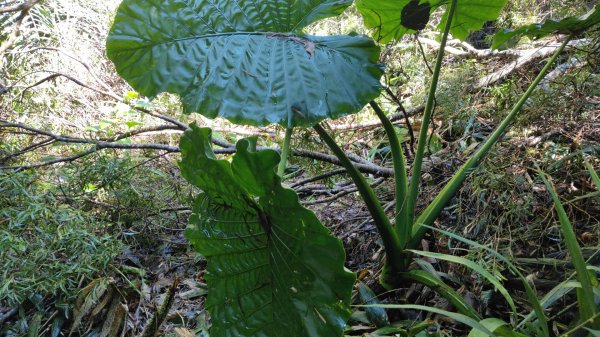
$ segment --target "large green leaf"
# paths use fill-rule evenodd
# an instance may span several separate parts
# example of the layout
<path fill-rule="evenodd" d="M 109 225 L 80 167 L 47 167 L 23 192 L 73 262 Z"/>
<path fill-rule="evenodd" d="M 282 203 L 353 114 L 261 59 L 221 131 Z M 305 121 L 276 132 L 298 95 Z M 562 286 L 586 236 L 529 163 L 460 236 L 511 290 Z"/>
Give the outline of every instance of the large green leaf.
<path fill-rule="evenodd" d="M 454 38 L 457 38 L 463 41 L 468 37 L 471 32 L 481 29 L 485 22 L 496 20 L 507 3 L 507 0 L 458 0 L 458 1 L 450 32 Z M 442 30 L 446 23 L 448 12 L 446 11 L 438 27 Z"/>
<path fill-rule="evenodd" d="M 449 2 L 445 0 L 433 0 L 429 1 L 407 0 L 390 1 L 386 0 L 357 0 L 357 6 L 363 17 L 367 26 L 374 29 L 374 38 L 382 43 L 386 43 L 392 40 L 399 40 L 403 35 L 414 32 L 422 22 L 423 10 L 429 9 L 429 14 L 441 5 Z M 462 40 L 466 39 L 470 32 L 480 29 L 486 21 L 495 20 L 508 0 L 458 0 L 455 14 L 450 32 L 454 37 Z M 447 11 L 439 26 L 442 31 L 447 18 Z M 417 3 L 421 5 L 421 11 L 416 5 Z M 429 6 L 425 7 L 426 2 Z"/>
<path fill-rule="evenodd" d="M 528 37 L 532 39 L 538 39 L 554 33 L 567 34 L 578 34 L 600 23 L 600 5 L 596 5 L 595 9 L 583 16 L 579 17 L 568 17 L 558 21 L 549 19 L 543 23 L 537 23 L 521 27 L 515 30 L 504 30 L 497 33 L 494 37 L 492 48 L 497 49 L 505 49 L 513 46 L 523 37 Z"/>
<path fill-rule="evenodd" d="M 279 160 L 279 155 L 273 151 L 254 152 L 255 143 L 251 138 L 238 141 L 237 152 L 230 161 L 216 159 L 210 146 L 210 129 L 200 129 L 193 124 L 181 139 L 182 160 L 180 164 L 183 177 L 203 191 L 197 198 L 186 236 L 208 261 L 205 277 L 209 287 L 207 306 L 211 314 L 213 324 L 211 336 L 303 336 L 340 336 L 350 314 L 349 307 L 354 275 L 344 268 L 345 255 L 341 242 L 330 234 L 311 211 L 301 206 L 294 191 L 283 188 L 274 170 Z"/>
<path fill-rule="evenodd" d="M 236 123 L 259 125 L 279 123 L 287 127 L 313 125 L 326 118 L 336 118 L 359 111 L 368 101 L 378 96 L 382 71 L 378 63 L 379 49 L 370 38 L 358 36 L 315 37 L 302 34 L 302 29 L 316 20 L 339 14 L 350 4 L 351 0 L 256 0 L 252 1 L 230 0 L 124 0 L 118 10 L 107 41 L 107 54 L 116 66 L 118 73 L 142 94 L 152 97 L 164 91 L 181 95 L 185 112 L 197 112 L 211 118 L 222 116 Z"/>
<path fill-rule="evenodd" d="M 362 15 L 366 26 L 374 30 L 373 35 L 374 39 L 382 43 L 386 43 L 392 40 L 400 40 L 404 34 L 416 32 L 409 27 L 414 25 L 403 25 L 403 17 L 402 13 L 404 9 L 406 13 L 411 11 L 409 7 L 414 6 L 415 1 L 411 0 L 398 0 L 394 1 L 382 0 L 358 0 L 356 4 L 359 11 Z M 441 1 L 439 0 L 422 1 L 418 4 L 429 3 L 429 15 Z M 413 11 L 420 17 L 426 8 L 422 6 L 420 10 Z"/>

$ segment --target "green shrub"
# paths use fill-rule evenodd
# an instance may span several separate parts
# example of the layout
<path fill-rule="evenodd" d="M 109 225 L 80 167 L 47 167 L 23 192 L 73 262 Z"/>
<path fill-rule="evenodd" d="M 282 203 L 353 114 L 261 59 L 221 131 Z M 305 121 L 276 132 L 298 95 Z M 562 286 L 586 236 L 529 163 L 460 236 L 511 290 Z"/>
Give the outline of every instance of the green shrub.
<path fill-rule="evenodd" d="M 15 306 L 34 296 L 43 296 L 58 295 L 68 298 L 73 296 L 80 283 L 106 270 L 119 251 L 119 245 L 114 236 L 102 232 L 103 224 L 89 214 L 62 202 L 53 195 L 51 185 L 40 181 L 38 176 L 32 172 L 0 175 L 0 269 L 0 305 Z"/>

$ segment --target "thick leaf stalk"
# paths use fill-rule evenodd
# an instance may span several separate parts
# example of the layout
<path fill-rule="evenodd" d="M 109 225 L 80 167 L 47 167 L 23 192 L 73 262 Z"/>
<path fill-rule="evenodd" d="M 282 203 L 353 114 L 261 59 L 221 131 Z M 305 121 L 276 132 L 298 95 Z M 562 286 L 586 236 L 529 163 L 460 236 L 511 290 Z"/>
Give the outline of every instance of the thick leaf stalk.
<path fill-rule="evenodd" d="M 283 178 L 285 174 L 285 170 L 287 166 L 288 159 L 290 152 L 291 143 L 291 139 L 293 131 L 293 128 L 286 128 L 283 144 L 281 150 L 281 158 L 280 162 L 278 166 L 278 173 L 279 177 Z"/>
<path fill-rule="evenodd" d="M 429 127 L 435 103 L 435 97 L 443 60 L 445 52 L 445 48 L 456 8 L 457 0 L 452 0 L 449 6 L 445 29 L 443 33 L 442 38 L 435 65 L 432 77 L 423 118 L 418 139 L 418 144 L 413 163 L 407 199 L 407 212 L 411 223 L 413 222 L 415 206 L 418 195 L 423 161 L 427 142 Z"/>
<path fill-rule="evenodd" d="M 395 185 L 395 221 L 394 225 L 400 241 L 400 246 L 404 247 L 409 240 L 412 233 L 412 225 L 411 220 L 408 215 L 408 211 L 406 205 L 406 200 L 408 189 L 408 183 L 406 161 L 404 153 L 394 126 L 377 103 L 373 101 L 369 103 L 381 121 L 389 141 L 393 162 Z"/>
<path fill-rule="evenodd" d="M 413 249 L 417 248 L 427 229 L 424 225 L 431 225 L 443 209 L 458 190 L 470 173 L 478 164 L 481 159 L 488 153 L 491 148 L 501 137 L 515 118 L 538 85 L 547 74 L 558 57 L 562 52 L 571 38 L 567 38 L 548 61 L 544 67 L 523 95 L 510 112 L 474 155 L 458 170 L 426 209 L 420 215 L 416 220 L 413 229 L 413 236 L 409 244 L 408 248 Z"/>
<path fill-rule="evenodd" d="M 382 283 L 390 285 L 386 280 L 393 274 L 402 271 L 405 267 L 405 260 L 403 257 L 400 241 L 391 223 L 373 190 L 360 172 L 352 163 L 344 152 L 324 128 L 317 124 L 313 127 L 322 139 L 327 145 L 345 168 L 356 186 L 372 217 L 383 242 L 386 255 L 386 262 L 382 276 Z"/>

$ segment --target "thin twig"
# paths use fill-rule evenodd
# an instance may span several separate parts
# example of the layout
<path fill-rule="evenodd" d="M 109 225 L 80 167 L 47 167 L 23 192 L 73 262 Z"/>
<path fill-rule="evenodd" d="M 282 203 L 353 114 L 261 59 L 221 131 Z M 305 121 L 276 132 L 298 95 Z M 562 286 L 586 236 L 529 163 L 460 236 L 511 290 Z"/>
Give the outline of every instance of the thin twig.
<path fill-rule="evenodd" d="M 329 178 L 335 175 L 343 174 L 347 171 L 344 169 L 335 169 L 337 170 L 330 171 L 320 175 L 304 179 L 296 182 L 289 187 L 294 188 L 305 185 L 309 183 Z"/>
<path fill-rule="evenodd" d="M 2 163 L 8 160 L 32 151 L 37 149 L 43 147 L 50 145 L 56 141 L 53 139 L 46 139 L 42 141 L 35 143 L 24 148 L 16 152 L 12 153 L 7 153 L 5 157 L 0 158 L 0 163 Z"/>
<path fill-rule="evenodd" d="M 339 192 L 329 197 L 317 200 L 305 202 L 302 205 L 307 206 L 325 203 L 332 202 L 342 197 L 351 193 L 357 192 L 359 190 L 355 187 L 351 187 L 353 188 L 346 189 Z M 379 185 L 385 181 L 385 177 L 383 177 L 376 179 L 371 185 L 371 187 L 375 187 Z"/>
<path fill-rule="evenodd" d="M 410 150 L 413 155 L 414 153 L 415 139 L 414 132 L 409 117 L 409 113 L 405 108 L 402 102 L 393 92 L 388 86 L 385 86 L 384 89 L 394 103 L 398 105 L 397 112 L 401 112 L 403 114 L 407 129 L 408 129 L 410 140 L 410 145 L 411 143 Z"/>
<path fill-rule="evenodd" d="M 48 81 L 59 77 L 63 77 L 73 82 L 78 85 L 102 95 L 112 98 L 117 101 L 129 105 L 133 109 L 144 113 L 151 116 L 165 121 L 175 125 L 179 127 L 179 129 L 184 130 L 188 129 L 187 125 L 184 124 L 171 117 L 157 113 L 151 111 L 145 108 L 130 104 L 116 94 L 98 89 L 86 84 L 79 80 L 67 74 L 62 73 L 58 72 L 51 72 L 52 74 L 30 86 L 26 87 L 21 93 L 21 98 L 24 92 L 43 83 Z M 222 146 L 216 142 L 215 144 Z"/>
<path fill-rule="evenodd" d="M 19 4 L 12 5 L 10 6 L 0 7 L 0 14 L 15 12 L 21 11 L 28 10 L 32 7 L 37 3 L 41 1 L 42 0 L 29 0 Z"/>
<path fill-rule="evenodd" d="M 13 12 L 20 11 L 20 13 L 17 17 L 13 29 L 8 37 L 0 46 L 0 56 L 2 56 L 7 50 L 13 46 L 20 34 L 20 28 L 25 18 L 29 13 L 30 9 L 36 4 L 42 0 L 29 0 L 19 5 L 11 6 L 0 8 L 0 14 L 3 13 Z"/>
<path fill-rule="evenodd" d="M 41 50 L 54 51 L 62 54 L 76 62 L 82 65 L 94 79 L 98 83 L 103 86 L 106 90 L 116 96 L 116 95 L 110 86 L 99 78 L 92 70 L 91 66 L 85 62 L 75 55 L 73 55 L 66 51 L 61 48 L 47 47 L 37 47 L 30 49 L 26 50 L 22 50 L 10 52 L 10 54 L 29 54 Z"/>

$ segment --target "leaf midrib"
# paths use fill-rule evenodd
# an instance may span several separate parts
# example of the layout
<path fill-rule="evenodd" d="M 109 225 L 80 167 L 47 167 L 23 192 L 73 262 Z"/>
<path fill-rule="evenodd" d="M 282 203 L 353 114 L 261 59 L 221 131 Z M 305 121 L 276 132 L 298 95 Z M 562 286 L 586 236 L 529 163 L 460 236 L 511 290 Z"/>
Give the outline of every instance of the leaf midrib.
<path fill-rule="evenodd" d="M 228 32 L 226 33 L 220 33 L 200 35 L 193 36 L 162 41 L 129 48 L 119 48 L 119 52 L 123 52 L 155 47 L 156 46 L 164 45 L 193 40 L 209 39 L 214 38 L 225 36 L 262 36 L 276 38 L 294 38 L 307 39 L 292 33 L 268 32 Z M 130 37 L 138 37 L 134 35 L 130 35 L 120 34 L 117 36 L 121 37 L 125 36 Z M 289 40 L 295 42 L 297 41 Z"/>

